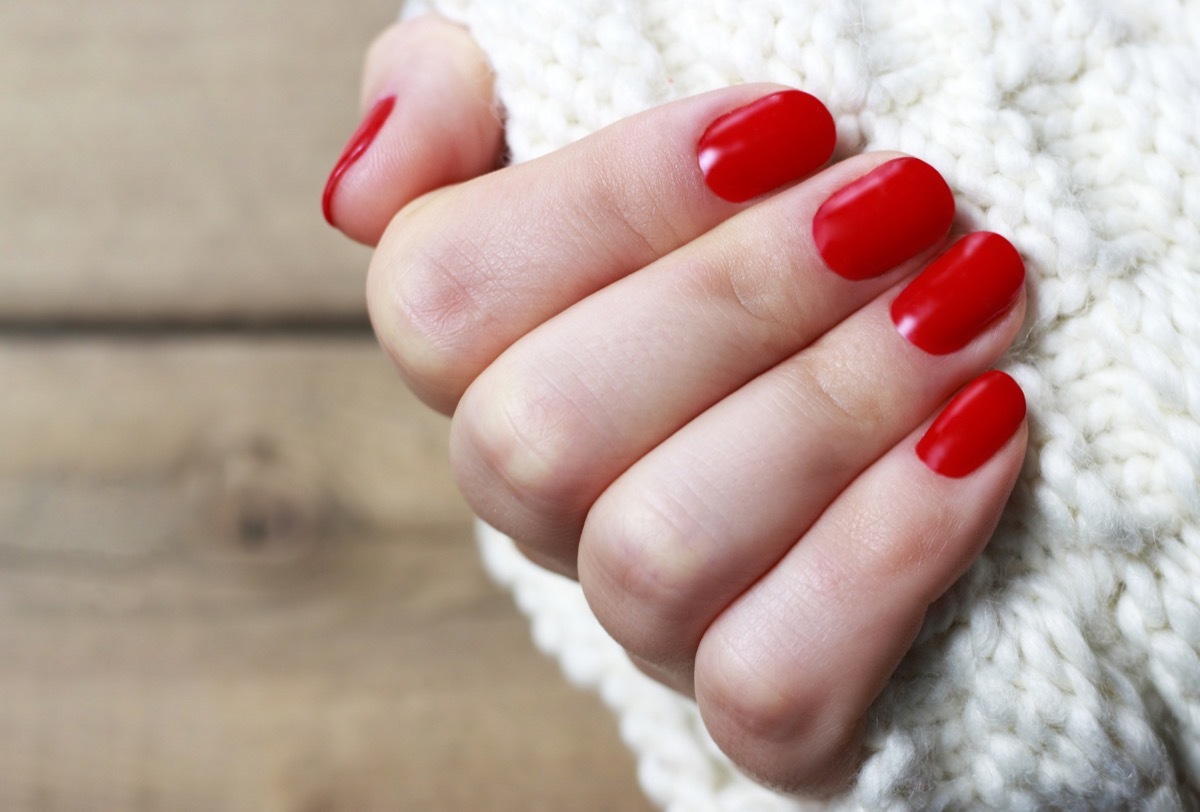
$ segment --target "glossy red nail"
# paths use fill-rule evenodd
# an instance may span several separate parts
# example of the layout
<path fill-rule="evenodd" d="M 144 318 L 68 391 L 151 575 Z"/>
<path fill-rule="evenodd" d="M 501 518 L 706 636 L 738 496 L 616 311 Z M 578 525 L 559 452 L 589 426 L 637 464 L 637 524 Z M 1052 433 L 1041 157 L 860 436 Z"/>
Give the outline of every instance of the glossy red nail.
<path fill-rule="evenodd" d="M 324 216 L 328 223 L 335 226 L 332 211 L 333 199 L 342 178 L 351 166 L 357 162 L 372 144 L 394 109 L 396 97 L 392 95 L 381 99 L 369 110 L 359 127 L 351 137 L 330 175 L 324 191 L 322 203 Z"/>
<path fill-rule="evenodd" d="M 1008 442 L 1021 424 L 1026 412 L 1026 401 L 1018 384 L 1006 373 L 990 370 L 962 389 L 933 423 L 915 447 L 918 456 L 934 472 L 952 478 L 963 477 L 978 469 Z"/>
<path fill-rule="evenodd" d="M 709 126 L 698 143 L 698 161 L 706 183 L 712 191 L 725 200 L 737 203 L 752 199 L 784 184 L 804 177 L 825 163 L 832 155 L 836 142 L 836 128 L 831 115 L 821 102 L 809 94 L 796 90 L 788 90 L 769 95 L 720 117 Z"/>
<path fill-rule="evenodd" d="M 1010 309 L 1018 297 L 1025 278 L 1024 264 L 1015 248 L 1002 235 L 986 232 L 976 232 L 962 238 L 918 275 L 892 303 L 891 316 L 899 332 L 913 344 L 931 354 L 944 355 L 961 349 Z"/>
<path fill-rule="evenodd" d="M 955 207 L 951 191 L 936 169 L 917 159 L 907 157 L 889 161 L 835 193 L 820 208 L 814 217 L 813 234 L 816 245 L 827 266 L 843 277 L 853 280 L 868 279 L 879 275 L 933 246 L 946 236 L 952 223 Z"/>

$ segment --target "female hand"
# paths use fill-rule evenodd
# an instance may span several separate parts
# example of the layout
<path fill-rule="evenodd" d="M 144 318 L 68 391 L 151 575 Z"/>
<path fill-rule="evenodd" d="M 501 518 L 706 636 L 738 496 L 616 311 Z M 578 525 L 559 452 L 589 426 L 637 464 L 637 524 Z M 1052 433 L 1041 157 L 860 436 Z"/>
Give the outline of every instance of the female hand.
<path fill-rule="evenodd" d="M 932 167 L 898 154 L 862 154 L 818 171 L 833 149 L 832 120 L 812 97 L 775 86 L 741 86 L 686 99 L 631 117 L 544 158 L 491 172 L 503 141 L 485 61 L 465 32 L 435 18 L 395 27 L 372 50 L 365 83 L 373 140 L 341 169 L 327 194 L 327 213 L 348 235 L 379 244 L 370 269 L 368 303 L 377 334 L 410 386 L 430 406 L 452 416 L 451 453 L 459 485 L 472 508 L 542 565 L 579 580 L 598 619 L 646 673 L 696 700 L 711 735 L 739 766 L 769 785 L 804 794 L 833 793 L 854 774 L 862 718 L 915 636 L 928 606 L 963 572 L 987 541 L 1016 478 L 1025 448 L 1024 399 L 1010 377 L 989 370 L 1019 330 L 1024 308 L 1022 263 L 1004 238 L 982 233 L 946 242 L 954 211 L 950 191 Z"/>

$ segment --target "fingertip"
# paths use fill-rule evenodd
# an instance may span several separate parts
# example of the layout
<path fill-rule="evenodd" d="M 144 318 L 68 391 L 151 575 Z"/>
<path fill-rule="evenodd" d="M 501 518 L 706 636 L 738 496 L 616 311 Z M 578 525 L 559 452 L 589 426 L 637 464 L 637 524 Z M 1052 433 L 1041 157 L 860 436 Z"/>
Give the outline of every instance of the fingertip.
<path fill-rule="evenodd" d="M 955 477 L 934 469 L 916 450 L 923 429 L 917 429 L 866 470 L 834 501 L 791 551 L 709 627 L 697 656 L 697 692 L 703 716 L 719 746 L 756 777 L 790 793 L 819 797 L 843 791 L 860 766 L 860 723 L 913 643 L 929 606 L 955 582 L 988 544 L 1020 472 L 1029 432 L 1019 387 L 1002 373 L 993 372 L 976 379 L 973 404 L 959 408 L 956 442 L 977 443 L 993 449 L 969 471 Z M 1001 416 L 993 426 L 986 417 Z"/>
<path fill-rule="evenodd" d="M 916 446 L 917 456 L 934 472 L 945 477 L 962 478 L 974 472 L 985 464 L 1010 442 L 1025 423 L 1027 404 L 1020 386 L 1006 373 L 993 370 L 981 375 L 959 391 L 924 433 Z"/>
<path fill-rule="evenodd" d="M 332 226 L 337 227 L 333 212 L 333 202 L 335 194 L 339 191 L 344 176 L 361 158 L 373 143 L 394 109 L 396 97 L 393 93 L 376 101 L 369 109 L 359 126 L 349 139 L 327 181 L 322 198 L 322 211 L 327 222 Z"/>
<path fill-rule="evenodd" d="M 466 30 L 434 14 L 395 24 L 378 37 L 368 51 L 363 82 L 363 107 L 368 111 L 349 140 L 326 183 L 321 203 L 326 220 L 351 238 L 369 245 L 376 244 L 391 219 L 408 203 L 429 191 L 476 177 L 496 167 L 503 151 L 503 125 L 494 97 L 492 72 L 484 54 Z"/>

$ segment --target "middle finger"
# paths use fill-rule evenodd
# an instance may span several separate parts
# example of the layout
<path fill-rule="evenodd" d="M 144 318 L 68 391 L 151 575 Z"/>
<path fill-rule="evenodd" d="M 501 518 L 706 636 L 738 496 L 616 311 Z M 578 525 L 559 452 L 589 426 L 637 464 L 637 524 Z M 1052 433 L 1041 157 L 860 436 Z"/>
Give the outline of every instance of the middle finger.
<path fill-rule="evenodd" d="M 941 242 L 950 228 L 954 210 L 951 192 L 936 171 L 919 160 L 879 152 L 850 159 L 781 194 L 761 202 L 647 268 L 583 300 L 517 342 L 470 386 L 459 405 L 452 431 L 452 452 L 460 485 L 477 514 L 571 575 L 582 523 L 591 504 L 620 473 L 701 412 L 770 367 L 804 347 L 915 268 L 918 257 Z"/>

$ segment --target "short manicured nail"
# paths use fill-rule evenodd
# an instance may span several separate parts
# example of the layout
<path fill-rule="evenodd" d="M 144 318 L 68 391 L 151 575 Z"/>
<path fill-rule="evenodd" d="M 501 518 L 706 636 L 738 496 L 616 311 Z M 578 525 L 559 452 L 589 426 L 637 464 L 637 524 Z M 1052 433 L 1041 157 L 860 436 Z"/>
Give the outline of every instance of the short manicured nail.
<path fill-rule="evenodd" d="M 813 234 L 817 248 L 828 267 L 840 275 L 852 280 L 868 279 L 879 275 L 932 247 L 945 237 L 952 223 L 955 209 L 952 192 L 936 169 L 917 159 L 906 157 L 889 161 L 835 193 L 820 208 L 814 217 Z"/>
<path fill-rule="evenodd" d="M 831 115 L 821 102 L 809 94 L 796 90 L 788 90 L 769 95 L 720 117 L 711 124 L 700 139 L 697 149 L 699 164 L 708 187 L 723 199 L 734 202 L 746 201 L 807 175 L 828 161 L 836 145 L 836 128 Z"/>
<path fill-rule="evenodd" d="M 1007 374 L 997 371 L 990 371 L 976 379 L 960 391 L 933 423 L 916 446 L 917 455 L 933 471 L 943 476 L 958 478 L 972 473 L 995 455 L 1014 435 L 1026 414 L 1026 402 L 1020 386 Z"/>
<path fill-rule="evenodd" d="M 343 176 L 363 155 L 372 144 L 394 109 L 396 97 L 392 95 L 381 99 L 369 110 L 359 127 L 351 137 L 329 177 L 324 191 L 322 203 L 325 218 L 330 225 L 335 225 L 332 210 L 334 196 Z"/>
<path fill-rule="evenodd" d="M 913 344 L 931 354 L 942 355 L 954 352 L 965 346 L 1012 307 L 1018 297 L 1025 278 L 1024 265 L 1016 249 L 1002 235 L 986 232 L 976 232 L 962 238 L 918 275 L 892 303 L 891 316 L 899 332 Z"/>

